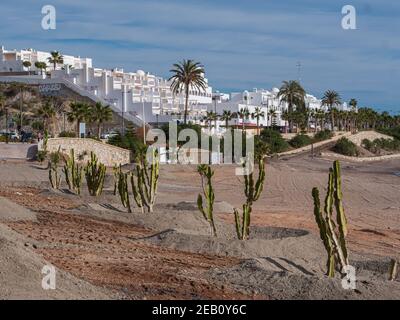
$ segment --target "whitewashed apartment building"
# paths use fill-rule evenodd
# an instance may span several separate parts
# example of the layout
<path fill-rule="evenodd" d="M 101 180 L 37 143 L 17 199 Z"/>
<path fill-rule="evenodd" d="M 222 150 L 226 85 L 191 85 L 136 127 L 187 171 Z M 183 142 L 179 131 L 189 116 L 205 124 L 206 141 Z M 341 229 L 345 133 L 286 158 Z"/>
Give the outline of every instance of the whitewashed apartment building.
<path fill-rule="evenodd" d="M 184 94 L 174 95 L 171 90 L 169 82 L 161 77 L 139 70 L 135 72 L 126 72 L 122 69 L 117 68 L 109 70 L 92 67 L 92 59 L 63 55 L 63 65 L 58 66 L 53 71 L 53 65 L 47 61 L 51 55 L 47 52 L 36 51 L 32 49 L 20 50 L 6 50 L 1 46 L 0 53 L 0 81 L 17 81 L 35 84 L 39 84 L 41 89 L 47 92 L 55 91 L 60 87 L 56 85 L 64 85 L 82 95 L 88 97 L 94 101 L 110 105 L 113 111 L 140 126 L 144 122 L 148 123 L 165 122 L 182 118 L 184 110 Z M 212 87 L 208 86 L 208 82 L 206 78 L 207 87 L 205 91 L 190 90 L 188 119 L 199 119 L 207 110 L 208 106 L 212 101 Z M 43 75 L 34 65 L 36 61 L 46 62 L 48 74 Z M 31 61 L 31 67 L 23 67 L 23 61 Z"/>

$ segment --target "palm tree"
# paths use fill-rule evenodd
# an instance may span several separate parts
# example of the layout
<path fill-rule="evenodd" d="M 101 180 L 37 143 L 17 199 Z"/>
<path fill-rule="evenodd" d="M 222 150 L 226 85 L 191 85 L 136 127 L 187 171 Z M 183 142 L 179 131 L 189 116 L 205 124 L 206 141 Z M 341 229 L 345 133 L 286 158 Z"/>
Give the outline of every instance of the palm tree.
<path fill-rule="evenodd" d="M 90 108 L 90 116 L 92 121 L 97 123 L 97 129 L 98 137 L 100 140 L 101 132 L 101 128 L 104 123 L 110 121 L 112 118 L 112 111 L 110 107 L 108 106 L 104 106 L 99 102 L 98 101 L 95 105 Z"/>
<path fill-rule="evenodd" d="M 35 61 L 35 67 L 41 71 L 41 74 L 43 74 L 43 70 L 47 71 L 46 70 L 47 68 L 47 64 L 45 62 L 41 62 L 37 61 L 36 63 Z"/>
<path fill-rule="evenodd" d="M 217 114 L 211 111 L 212 112 L 207 111 L 205 116 L 204 119 L 208 124 L 209 125 L 209 129 L 211 132 L 212 121 L 215 121 L 217 118 Z"/>
<path fill-rule="evenodd" d="M 340 96 L 336 91 L 332 90 L 327 90 L 324 95 L 322 99 L 322 105 L 328 106 L 329 111 L 331 116 L 331 127 L 332 131 L 334 131 L 335 121 L 334 111 L 336 106 L 341 104 L 341 100 Z"/>
<path fill-rule="evenodd" d="M 356 109 L 358 104 L 358 101 L 356 99 L 352 98 L 349 103 L 349 104 L 355 112 Z"/>
<path fill-rule="evenodd" d="M 172 69 L 169 71 L 174 74 L 167 80 L 171 82 L 171 89 L 175 95 L 184 92 L 185 96 L 184 125 L 187 123 L 187 117 L 189 98 L 189 92 L 191 88 L 199 91 L 206 90 L 207 85 L 204 78 L 204 67 L 198 62 L 188 59 L 190 60 L 183 60 L 182 62 L 174 64 Z"/>
<path fill-rule="evenodd" d="M 305 98 L 306 92 L 298 81 L 290 80 L 292 81 L 284 81 L 279 91 L 278 96 L 284 102 L 288 103 L 288 110 L 289 114 L 293 113 L 295 105 L 299 109 L 304 108 L 305 104 Z M 290 132 L 292 132 L 293 126 L 293 122 L 289 116 L 289 126 Z"/>
<path fill-rule="evenodd" d="M 48 101 L 45 104 L 40 107 L 37 111 L 37 115 L 41 118 L 43 122 L 43 125 L 45 132 L 48 128 L 50 123 L 49 123 L 54 117 L 56 113 L 53 105 Z"/>
<path fill-rule="evenodd" d="M 78 137 L 79 135 L 79 126 L 81 122 L 87 119 L 88 119 L 89 109 L 88 105 L 83 103 L 77 102 L 75 102 L 70 104 L 70 110 L 67 114 L 67 118 L 69 122 L 76 122 L 77 128 L 76 126 L 77 132 Z"/>
<path fill-rule="evenodd" d="M 277 114 L 275 109 L 270 109 L 268 112 L 268 116 L 270 117 L 271 121 L 271 127 L 275 127 L 276 125 L 276 118 Z M 287 112 L 286 111 L 285 115 L 288 116 Z M 284 116 L 283 117 L 284 119 Z"/>
<path fill-rule="evenodd" d="M 228 129 L 228 124 L 230 120 L 232 120 L 233 116 L 234 118 L 235 116 L 236 115 L 229 110 L 224 110 L 220 118 L 220 120 L 225 121 L 225 127 L 227 131 Z"/>
<path fill-rule="evenodd" d="M 49 54 L 51 54 L 51 57 L 48 58 L 48 62 L 52 64 L 53 64 L 53 69 L 56 70 L 57 64 L 62 64 L 64 63 L 64 59 L 62 55 L 57 51 L 53 51 Z"/>
<path fill-rule="evenodd" d="M 251 115 L 253 119 L 256 119 L 257 123 L 257 135 L 261 134 L 260 133 L 259 128 L 259 122 L 260 118 L 265 116 L 265 114 L 260 107 L 256 107 L 254 112 L 251 114 L 253 115 Z"/>
<path fill-rule="evenodd" d="M 241 119 L 242 119 L 242 130 L 244 133 L 245 127 L 245 119 L 248 119 L 250 115 L 250 113 L 248 109 L 249 108 L 241 108 L 239 112 L 237 112 L 237 116 Z"/>

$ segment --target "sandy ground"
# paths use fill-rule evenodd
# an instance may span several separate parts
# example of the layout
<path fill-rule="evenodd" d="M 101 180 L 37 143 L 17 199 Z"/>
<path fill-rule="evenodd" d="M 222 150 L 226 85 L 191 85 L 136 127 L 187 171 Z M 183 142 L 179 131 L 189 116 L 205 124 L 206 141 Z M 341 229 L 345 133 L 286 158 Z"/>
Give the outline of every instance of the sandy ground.
<path fill-rule="evenodd" d="M 311 193 L 312 187 L 317 186 L 324 193 L 330 161 L 303 156 L 284 160 L 270 161 L 267 165 L 267 178 L 263 195 L 253 208 L 251 238 L 246 242 L 235 240 L 232 207 L 240 207 L 244 200 L 241 179 L 234 175 L 234 166 L 217 166 L 214 183 L 218 203 L 216 213 L 218 238 L 209 237 L 209 229 L 194 203 L 200 188 L 200 181 L 194 166 L 162 166 L 158 200 L 154 214 L 142 214 L 137 210 L 132 214 L 127 214 L 111 191 L 112 177 L 108 177 L 107 188 L 101 197 L 93 198 L 85 193 L 80 197 L 61 191 L 48 190 L 47 171 L 35 163 L 0 162 L 0 198 L 0 209 L 0 226 L 8 232 L 1 232 L 1 243 L 8 243 L 9 253 L 17 257 L 4 265 L 4 254 L 0 252 L 0 279 L 10 279 L 0 292 L 1 298 L 22 297 L 66 298 L 191 299 L 223 298 L 232 299 L 400 299 L 400 279 L 393 282 L 387 281 L 390 257 L 400 258 L 400 179 L 395 173 L 400 171 L 400 161 L 363 164 L 342 163 L 342 171 L 345 207 L 350 226 L 348 241 L 351 254 L 350 261 L 357 271 L 357 290 L 343 290 L 339 276 L 332 280 L 324 276 L 326 255 L 315 226 Z M 31 287 L 39 276 L 43 260 L 50 262 L 72 280 L 66 282 L 68 292 L 56 289 L 57 294 L 39 293 Z M 14 264 L 30 266 L 28 272 L 19 274 L 28 282 L 18 281 L 13 285 Z M 18 255 L 14 252 L 13 243 L 22 248 Z"/>

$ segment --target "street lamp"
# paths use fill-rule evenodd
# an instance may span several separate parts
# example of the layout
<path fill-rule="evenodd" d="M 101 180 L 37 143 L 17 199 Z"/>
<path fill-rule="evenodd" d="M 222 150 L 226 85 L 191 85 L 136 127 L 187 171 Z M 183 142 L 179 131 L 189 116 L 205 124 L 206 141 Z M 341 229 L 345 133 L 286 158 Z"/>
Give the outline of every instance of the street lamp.
<path fill-rule="evenodd" d="M 142 94 L 142 111 L 143 129 L 143 143 L 146 144 L 146 130 L 145 113 L 145 91 L 143 87 L 141 92 Z"/>

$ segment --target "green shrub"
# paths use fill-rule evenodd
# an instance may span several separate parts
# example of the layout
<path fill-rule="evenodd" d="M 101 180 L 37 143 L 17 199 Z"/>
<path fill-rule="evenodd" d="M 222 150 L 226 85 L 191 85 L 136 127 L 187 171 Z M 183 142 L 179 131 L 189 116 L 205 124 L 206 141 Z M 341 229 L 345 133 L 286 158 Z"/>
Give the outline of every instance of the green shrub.
<path fill-rule="evenodd" d="M 277 131 L 272 129 L 266 128 L 261 131 L 260 136 L 261 140 L 265 142 L 268 146 L 270 155 L 271 154 L 278 153 L 286 151 L 289 147 L 289 144 L 283 138 L 281 134 Z"/>
<path fill-rule="evenodd" d="M 289 141 L 289 143 L 292 147 L 296 148 L 300 148 L 308 145 L 312 143 L 312 139 L 307 135 L 303 134 L 298 134 Z"/>
<path fill-rule="evenodd" d="M 315 134 L 314 139 L 315 143 L 316 142 L 327 140 L 333 137 L 333 133 L 329 130 L 325 129 L 327 130 L 319 131 L 319 132 Z"/>
<path fill-rule="evenodd" d="M 132 132 L 127 132 L 124 136 L 119 133 L 114 136 L 110 137 L 107 142 L 109 144 L 116 146 L 133 151 L 134 155 L 136 155 L 142 151 L 145 147 L 145 146 L 142 141 L 137 138 Z"/>
<path fill-rule="evenodd" d="M 357 147 L 354 143 L 347 139 L 348 138 L 343 137 L 337 141 L 335 146 L 333 147 L 333 151 L 335 151 L 337 153 L 348 156 L 358 156 L 359 154 Z"/>
<path fill-rule="evenodd" d="M 47 151 L 45 151 L 41 150 L 40 152 L 39 150 L 36 156 L 37 161 L 39 161 L 41 163 L 45 160 L 47 155 Z"/>
<path fill-rule="evenodd" d="M 60 131 L 59 137 L 74 138 L 76 137 L 76 133 L 75 132 L 63 131 L 61 133 Z"/>
<path fill-rule="evenodd" d="M 396 151 L 400 150 L 400 140 L 396 139 L 390 139 L 380 138 L 372 141 L 365 139 L 362 140 L 362 146 L 369 151 L 375 153 L 380 153 L 382 149 L 383 150 L 390 151 Z"/>
<path fill-rule="evenodd" d="M 376 130 L 379 132 L 384 134 L 389 135 L 393 137 L 398 140 L 400 140 L 400 126 L 395 126 L 397 127 L 387 128 L 383 128 Z"/>

